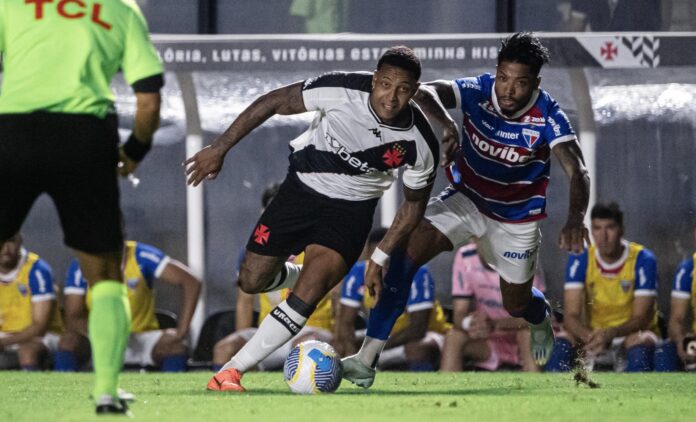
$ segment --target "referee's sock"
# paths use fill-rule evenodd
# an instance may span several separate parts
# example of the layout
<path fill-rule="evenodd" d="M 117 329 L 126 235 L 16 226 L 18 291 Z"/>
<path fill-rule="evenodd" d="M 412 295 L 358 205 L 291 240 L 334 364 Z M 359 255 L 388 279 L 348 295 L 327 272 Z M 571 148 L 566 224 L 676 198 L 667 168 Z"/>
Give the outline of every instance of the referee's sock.
<path fill-rule="evenodd" d="M 117 399 L 118 378 L 121 371 L 126 347 L 131 327 L 131 321 L 130 308 L 125 284 L 110 280 L 104 280 L 96 283 L 91 289 L 91 302 L 92 306 L 89 315 L 89 335 L 92 348 L 92 355 L 95 377 L 95 384 L 93 396 L 96 401 L 107 395 Z"/>
<path fill-rule="evenodd" d="M 254 367 L 282 345 L 288 341 L 300 331 L 314 310 L 315 306 L 307 304 L 292 293 L 263 319 L 257 331 L 252 337 L 227 364 L 223 366 L 221 370 L 233 368 L 243 373 Z"/>
<path fill-rule="evenodd" d="M 302 267 L 302 265 L 298 265 L 290 262 L 285 262 L 284 266 L 276 276 L 262 291 L 264 293 L 279 290 L 286 288 L 293 288 L 298 280 Z"/>

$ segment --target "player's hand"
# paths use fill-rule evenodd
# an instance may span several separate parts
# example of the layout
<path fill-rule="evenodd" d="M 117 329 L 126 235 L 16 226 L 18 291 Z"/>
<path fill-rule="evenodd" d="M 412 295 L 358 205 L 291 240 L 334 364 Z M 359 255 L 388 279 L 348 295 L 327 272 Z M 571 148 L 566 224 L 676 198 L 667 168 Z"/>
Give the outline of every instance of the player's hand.
<path fill-rule="evenodd" d="M 597 356 L 604 351 L 615 336 L 613 331 L 610 327 L 609 329 L 596 329 L 589 335 L 588 340 L 584 347 L 585 351 L 589 354 L 593 356 Z"/>
<path fill-rule="evenodd" d="M 469 335 L 472 340 L 483 340 L 488 339 L 493 330 L 494 326 L 493 321 L 483 312 L 478 310 L 473 313 L 469 328 L 467 331 Z"/>
<path fill-rule="evenodd" d="M 129 158 L 124 152 L 122 145 L 119 149 L 119 160 L 117 168 L 119 175 L 123 177 L 127 177 L 128 175 L 133 173 L 136 169 L 139 163 Z"/>
<path fill-rule="evenodd" d="M 560 248 L 573 253 L 582 253 L 586 245 L 590 245 L 591 243 L 588 230 L 583 221 L 579 219 L 569 219 L 561 231 L 559 243 Z"/>
<path fill-rule="evenodd" d="M 381 293 L 382 289 L 384 273 L 384 269 L 379 265 L 368 259 L 367 262 L 367 266 L 365 274 L 365 282 L 364 284 L 370 295 L 370 296 L 374 298 L 374 305 L 378 303 Z"/>
<path fill-rule="evenodd" d="M 186 168 L 185 173 L 188 177 L 187 184 L 197 186 L 205 179 L 211 180 L 216 178 L 218 174 L 221 170 L 224 162 L 225 151 L 210 144 L 182 163 Z"/>
<path fill-rule="evenodd" d="M 443 167 L 447 167 L 454 160 L 459 147 L 459 136 L 456 125 L 453 121 L 443 127 L 443 135 L 441 143 L 441 152 L 440 165 Z"/>

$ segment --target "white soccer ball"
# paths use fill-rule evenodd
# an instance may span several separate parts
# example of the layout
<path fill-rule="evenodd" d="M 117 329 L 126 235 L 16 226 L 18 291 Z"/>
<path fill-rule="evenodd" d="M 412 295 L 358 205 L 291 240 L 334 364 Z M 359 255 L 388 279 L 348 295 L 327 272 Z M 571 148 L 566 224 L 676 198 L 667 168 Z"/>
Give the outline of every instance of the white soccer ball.
<path fill-rule="evenodd" d="M 337 390 L 342 380 L 342 366 L 340 358 L 336 352 L 329 344 L 314 340 L 310 340 L 301 343 L 294 347 L 286 359 L 284 366 L 284 377 L 291 391 L 298 394 L 330 393 Z"/>

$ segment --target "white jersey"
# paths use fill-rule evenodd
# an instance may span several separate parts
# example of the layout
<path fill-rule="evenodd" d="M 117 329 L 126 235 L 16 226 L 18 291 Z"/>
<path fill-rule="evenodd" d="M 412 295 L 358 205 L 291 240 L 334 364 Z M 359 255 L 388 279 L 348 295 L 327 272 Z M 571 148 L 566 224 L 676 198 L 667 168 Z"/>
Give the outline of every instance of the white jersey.
<path fill-rule="evenodd" d="M 412 100 L 408 106 L 411 114 L 410 123 L 404 127 L 389 126 L 381 121 L 369 104 L 372 74 L 363 72 L 349 73 L 337 72 L 306 80 L 303 87 L 303 98 L 306 109 L 317 113 L 308 130 L 291 142 L 290 173 L 295 174 L 300 181 L 315 191 L 328 197 L 353 201 L 360 201 L 379 198 L 398 176 L 398 168 L 404 166 L 403 184 L 410 189 L 421 189 L 432 183 L 437 172 L 438 142 L 429 123 L 420 109 Z"/>

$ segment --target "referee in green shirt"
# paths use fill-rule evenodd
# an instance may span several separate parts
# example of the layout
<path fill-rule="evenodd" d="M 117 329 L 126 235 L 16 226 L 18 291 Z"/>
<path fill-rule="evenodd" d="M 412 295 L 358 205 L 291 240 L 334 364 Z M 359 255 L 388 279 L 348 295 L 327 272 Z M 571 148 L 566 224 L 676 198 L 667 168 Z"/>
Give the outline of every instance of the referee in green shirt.
<path fill-rule="evenodd" d="M 4 70 L 0 98 L 0 244 L 18 232 L 33 203 L 45 191 L 55 203 L 63 230 L 65 243 L 76 251 L 83 274 L 91 286 L 92 305 L 88 329 L 92 348 L 95 377 L 94 397 L 97 413 L 126 413 L 126 404 L 117 397 L 118 378 L 130 329 L 130 313 L 121 271 L 123 240 L 117 173 L 125 176 L 132 172 L 148 151 L 159 122 L 160 90 L 163 85 L 163 67 L 149 38 L 146 22 L 134 0 L 0 0 L 0 52 L 3 56 Z M 110 82 L 119 69 L 135 91 L 137 106 L 133 131 L 126 143 L 119 147 L 116 116 Z"/>

